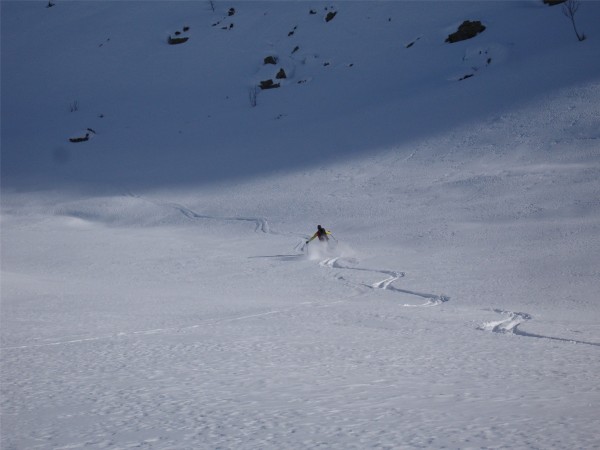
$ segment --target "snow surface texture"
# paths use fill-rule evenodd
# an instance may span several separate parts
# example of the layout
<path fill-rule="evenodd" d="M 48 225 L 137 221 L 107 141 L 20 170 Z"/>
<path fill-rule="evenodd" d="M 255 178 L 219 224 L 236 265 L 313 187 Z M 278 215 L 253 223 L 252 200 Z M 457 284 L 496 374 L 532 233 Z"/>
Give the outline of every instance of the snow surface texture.
<path fill-rule="evenodd" d="M 2 2 L 1 449 L 48 448 L 273 448 L 600 448 L 600 107 L 600 2 L 582 2 L 576 21 L 587 39 L 579 43 L 561 10 L 538 1 L 492 2 L 213 2 L 158 2 L 58 2 L 48 9 L 43 2 Z M 443 42 L 465 20 L 481 20 L 487 30 L 471 40 L 450 44 Z M 332 231 L 338 245 L 304 244 L 319 223 Z M 178 30 L 189 40 L 176 46 L 166 43 Z M 277 89 L 256 89 L 267 78 L 281 83 Z M 277 65 L 263 63 L 268 55 L 277 58 Z M 282 67 L 288 78 L 274 79 Z"/>

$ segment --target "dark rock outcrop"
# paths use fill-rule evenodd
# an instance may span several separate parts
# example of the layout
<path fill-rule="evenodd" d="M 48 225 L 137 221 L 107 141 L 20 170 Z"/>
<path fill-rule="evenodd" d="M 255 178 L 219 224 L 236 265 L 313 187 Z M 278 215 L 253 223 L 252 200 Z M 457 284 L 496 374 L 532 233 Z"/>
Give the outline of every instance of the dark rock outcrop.
<path fill-rule="evenodd" d="M 264 80 L 260 82 L 260 85 L 259 85 L 262 90 L 278 88 L 280 87 L 280 83 L 273 83 L 275 82 L 271 79 L 267 79 L 269 80 Z"/>
<path fill-rule="evenodd" d="M 189 39 L 189 37 L 175 37 L 169 36 L 168 43 L 170 45 L 176 45 L 184 43 L 188 41 Z"/>
<path fill-rule="evenodd" d="M 329 22 L 337 15 L 337 11 L 332 11 L 328 12 L 325 18 L 325 21 L 328 22 Z"/>
<path fill-rule="evenodd" d="M 479 21 L 472 21 L 466 20 L 461 24 L 456 32 L 449 35 L 445 42 L 453 43 L 473 38 L 478 34 L 484 31 L 487 28 Z"/>
<path fill-rule="evenodd" d="M 77 143 L 84 142 L 89 140 L 89 133 L 85 133 L 87 134 L 83 137 L 70 138 L 69 141 L 73 143 Z"/>

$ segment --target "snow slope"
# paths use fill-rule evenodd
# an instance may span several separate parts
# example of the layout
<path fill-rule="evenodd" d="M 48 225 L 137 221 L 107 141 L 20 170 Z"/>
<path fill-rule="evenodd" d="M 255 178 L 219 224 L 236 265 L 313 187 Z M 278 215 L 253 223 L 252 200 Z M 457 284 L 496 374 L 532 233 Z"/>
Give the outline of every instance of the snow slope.
<path fill-rule="evenodd" d="M 600 448 L 599 390 L 600 186 L 600 36 L 596 36 L 600 2 L 582 2 L 577 25 L 589 38 L 579 43 L 560 9 L 536 2 L 438 2 L 215 2 L 214 13 L 209 2 L 59 2 L 51 8 L 36 2 L 2 2 L 1 441 L 2 449 L 41 448 Z M 465 19 L 481 20 L 488 28 L 474 39 L 450 45 L 443 41 Z M 304 243 L 320 222 L 340 241 L 334 249 Z M 279 89 L 255 91 L 258 82 L 273 77 L 281 67 L 288 75 Z M 186 44 L 168 46 L 166 37 L 185 27 Z M 89 132 L 91 139 L 81 143 L 68 142 Z M 276 66 L 262 64 L 271 55 L 279 58 Z"/>

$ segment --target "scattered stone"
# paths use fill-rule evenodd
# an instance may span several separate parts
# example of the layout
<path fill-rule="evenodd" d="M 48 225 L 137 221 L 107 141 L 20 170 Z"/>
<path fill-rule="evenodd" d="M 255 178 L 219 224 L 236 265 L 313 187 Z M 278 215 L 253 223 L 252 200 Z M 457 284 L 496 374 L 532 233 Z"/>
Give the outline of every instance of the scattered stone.
<path fill-rule="evenodd" d="M 184 43 L 188 41 L 189 39 L 189 37 L 175 37 L 169 36 L 168 43 L 170 45 L 176 45 Z"/>
<path fill-rule="evenodd" d="M 459 82 L 460 81 L 470 78 L 474 76 L 474 74 L 467 74 L 463 76 L 464 77 L 459 78 Z"/>
<path fill-rule="evenodd" d="M 337 15 L 337 11 L 331 11 L 326 15 L 326 19 L 325 17 L 326 22 L 329 22 Z"/>
<path fill-rule="evenodd" d="M 276 75 L 276 79 L 286 79 L 287 77 L 287 75 L 283 68 L 282 67 Z"/>
<path fill-rule="evenodd" d="M 317 13 L 318 12 L 312 9 L 309 11 L 310 16 L 311 15 L 316 15 Z"/>
<path fill-rule="evenodd" d="M 188 26 L 184 26 L 182 31 L 178 31 L 174 32 L 174 37 L 170 35 L 169 34 L 168 43 L 170 45 L 175 45 L 185 43 L 190 38 L 187 36 L 183 36 L 183 33 L 185 33 L 190 30 Z"/>
<path fill-rule="evenodd" d="M 234 15 L 236 11 L 235 12 L 235 8 L 231 7 L 233 8 L 230 8 L 228 12 L 228 16 L 230 16 L 230 17 Z"/>
<path fill-rule="evenodd" d="M 300 48 L 299 46 L 294 46 L 296 47 L 292 50 L 292 54 L 296 53 Z"/>
<path fill-rule="evenodd" d="M 271 55 L 264 58 L 264 64 L 267 65 L 267 64 L 276 65 L 277 63 L 277 59 L 276 57 Z"/>
<path fill-rule="evenodd" d="M 417 41 L 420 40 L 421 37 L 417 37 L 415 40 L 406 45 L 406 48 L 410 48 L 415 44 L 416 44 Z"/>
<path fill-rule="evenodd" d="M 277 88 L 281 87 L 279 83 L 273 83 L 275 82 L 271 79 L 269 79 L 260 82 L 260 88 L 263 90 Z"/>
<path fill-rule="evenodd" d="M 69 141 L 73 143 L 77 143 L 84 142 L 89 140 L 89 133 L 85 133 L 87 134 L 83 137 L 70 138 Z"/>
<path fill-rule="evenodd" d="M 479 21 L 470 21 L 466 20 L 461 24 L 456 32 L 449 35 L 445 42 L 452 43 L 458 42 L 464 40 L 470 39 L 474 37 L 478 34 L 484 31 L 487 28 Z"/>

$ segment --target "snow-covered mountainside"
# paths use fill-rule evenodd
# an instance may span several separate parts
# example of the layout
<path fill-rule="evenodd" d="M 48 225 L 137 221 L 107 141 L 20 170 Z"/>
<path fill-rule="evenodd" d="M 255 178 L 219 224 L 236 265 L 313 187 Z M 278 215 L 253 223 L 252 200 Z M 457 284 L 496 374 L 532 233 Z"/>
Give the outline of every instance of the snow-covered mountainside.
<path fill-rule="evenodd" d="M 575 19 L 581 42 L 561 8 L 538 1 L 314 1 L 255 2 L 189 1 L 118 2 L 58 1 L 1 1 L 1 60 L 1 448 L 49 448 L 360 448 L 600 448 L 600 298 L 600 1 L 581 1 Z M 467 20 L 481 26 L 476 36 L 455 43 L 445 42 Z M 329 245 L 309 240 L 319 223 L 333 232 Z"/>

